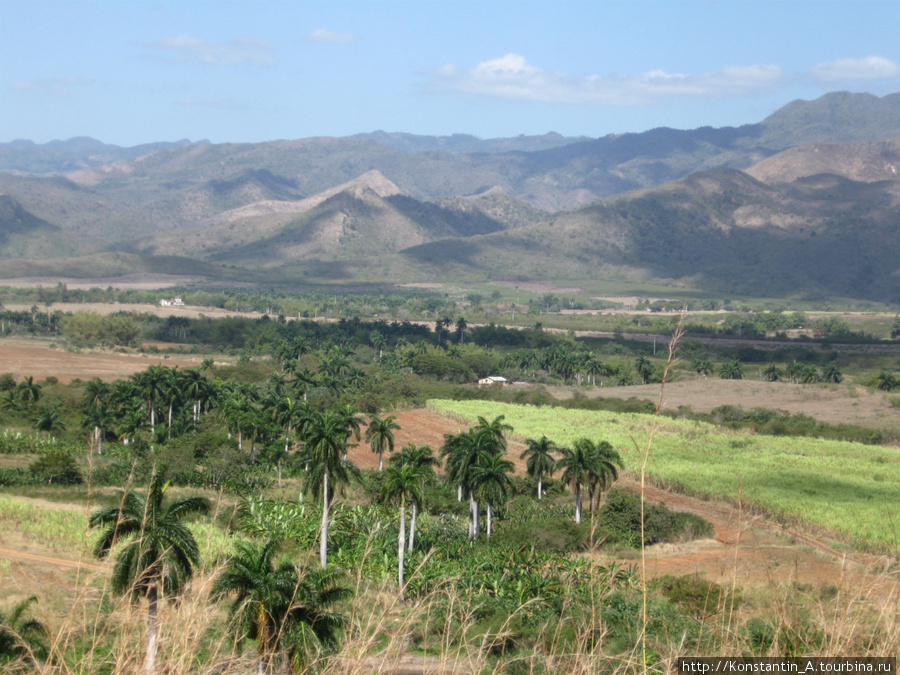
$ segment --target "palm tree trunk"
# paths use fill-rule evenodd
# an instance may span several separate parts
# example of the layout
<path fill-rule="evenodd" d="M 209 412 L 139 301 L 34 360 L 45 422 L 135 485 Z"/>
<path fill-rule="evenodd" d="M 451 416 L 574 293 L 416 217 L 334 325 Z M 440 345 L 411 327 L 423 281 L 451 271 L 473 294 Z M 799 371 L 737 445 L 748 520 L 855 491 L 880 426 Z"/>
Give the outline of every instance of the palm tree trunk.
<path fill-rule="evenodd" d="M 542 499 L 542 472 L 538 471 L 538 500 L 541 501 Z"/>
<path fill-rule="evenodd" d="M 415 531 L 417 510 L 417 502 L 415 498 L 413 498 L 412 501 L 411 519 L 410 528 L 410 534 L 409 538 L 408 547 L 409 552 L 412 552 L 414 544 Z"/>
<path fill-rule="evenodd" d="M 490 539 L 491 532 L 492 526 L 492 506 L 489 501 L 487 504 L 487 522 L 486 529 L 487 539 Z"/>
<path fill-rule="evenodd" d="M 400 600 L 404 601 L 404 565 L 405 543 L 405 498 L 401 495 L 400 522 L 400 526 L 398 548 L 398 556 L 399 560 L 398 567 L 398 575 L 400 594 Z"/>
<path fill-rule="evenodd" d="M 158 647 L 158 620 L 157 615 L 158 593 L 156 584 L 149 586 L 147 595 L 148 601 L 148 626 L 147 630 L 148 636 L 147 648 L 145 666 L 145 675 L 154 675 L 155 671 L 155 665 Z"/>
<path fill-rule="evenodd" d="M 325 470 L 323 482 L 323 509 L 321 530 L 320 539 L 320 563 L 323 569 L 327 566 L 327 544 L 328 522 L 328 474 Z"/>
<path fill-rule="evenodd" d="M 577 524 L 581 524 L 582 502 L 582 498 L 581 496 L 582 492 L 581 485 L 579 482 L 576 486 L 576 510 L 575 521 Z"/>
<path fill-rule="evenodd" d="M 261 602 L 257 609 L 257 615 L 256 619 L 257 627 L 258 656 L 257 663 L 257 671 L 258 675 L 265 675 L 266 670 L 268 646 L 268 639 L 266 630 L 265 611 Z"/>
<path fill-rule="evenodd" d="M 462 502 L 462 484 L 460 483 L 459 482 L 457 492 L 458 498 L 458 502 Z"/>

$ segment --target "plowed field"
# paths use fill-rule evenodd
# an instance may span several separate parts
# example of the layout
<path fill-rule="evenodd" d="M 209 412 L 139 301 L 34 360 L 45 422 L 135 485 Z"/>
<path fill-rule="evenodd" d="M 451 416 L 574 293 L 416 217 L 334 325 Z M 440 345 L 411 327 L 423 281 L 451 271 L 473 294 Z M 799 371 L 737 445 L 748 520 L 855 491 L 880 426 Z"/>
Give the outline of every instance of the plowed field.
<path fill-rule="evenodd" d="M 144 370 L 150 365 L 161 364 L 169 367 L 178 366 L 185 368 L 200 366 L 202 359 L 185 356 L 172 357 L 157 355 L 127 354 L 95 351 L 79 353 L 50 348 L 49 343 L 22 339 L 0 339 L 0 373 L 11 373 L 18 379 L 32 375 L 36 381 L 51 376 L 57 377 L 61 383 L 67 383 L 76 378 L 87 380 L 97 377 L 105 381 L 111 381 Z"/>

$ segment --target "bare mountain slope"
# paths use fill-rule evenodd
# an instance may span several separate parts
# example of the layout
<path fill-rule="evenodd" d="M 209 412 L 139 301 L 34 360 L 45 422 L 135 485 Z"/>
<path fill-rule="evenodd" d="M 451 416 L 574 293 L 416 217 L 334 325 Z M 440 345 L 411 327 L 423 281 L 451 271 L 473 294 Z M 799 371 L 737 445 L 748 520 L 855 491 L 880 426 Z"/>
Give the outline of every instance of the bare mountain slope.
<path fill-rule="evenodd" d="M 747 169 L 747 173 L 766 183 L 786 183 L 818 174 L 833 174 L 856 181 L 871 182 L 883 180 L 900 180 L 900 137 L 886 140 L 866 143 L 841 145 L 823 144 L 805 145 L 790 149 L 772 156 Z"/>
<path fill-rule="evenodd" d="M 900 300 L 900 181 L 865 183 L 823 174 L 787 184 L 767 185 L 740 171 L 721 169 L 692 175 L 687 179 L 610 199 L 580 210 L 558 215 L 540 224 L 485 236 L 420 245 L 401 252 L 416 266 L 429 266 L 459 275 L 487 274 L 494 279 L 638 277 L 644 275 L 726 292 L 773 296 L 804 292 Z"/>

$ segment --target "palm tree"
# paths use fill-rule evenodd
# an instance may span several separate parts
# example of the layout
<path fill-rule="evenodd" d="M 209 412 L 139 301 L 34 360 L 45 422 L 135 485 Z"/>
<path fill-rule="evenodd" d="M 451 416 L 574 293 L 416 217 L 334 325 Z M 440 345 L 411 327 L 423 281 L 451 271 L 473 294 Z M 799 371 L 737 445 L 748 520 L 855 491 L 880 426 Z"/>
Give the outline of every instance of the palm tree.
<path fill-rule="evenodd" d="M 492 528 L 492 519 L 493 507 L 505 504 L 510 490 L 514 487 L 508 474 L 514 470 L 513 464 L 504 458 L 503 454 L 482 453 L 471 470 L 471 481 L 472 489 L 479 502 L 485 503 L 487 507 L 487 514 L 486 533 L 489 540 Z"/>
<path fill-rule="evenodd" d="M 574 441 L 576 448 L 579 444 L 584 447 L 585 454 L 591 457 L 591 466 L 589 474 L 590 510 L 593 515 L 595 495 L 598 501 L 603 491 L 607 489 L 618 477 L 617 468 L 625 468 L 621 457 L 608 442 L 602 441 L 595 443 L 585 438 Z"/>
<path fill-rule="evenodd" d="M 387 502 L 397 498 L 400 504 L 400 517 L 398 541 L 398 577 L 401 602 L 404 598 L 404 569 L 406 518 L 406 504 L 407 498 L 418 501 L 422 501 L 422 484 L 426 474 L 413 464 L 392 464 L 387 470 L 381 493 L 382 499 Z"/>
<path fill-rule="evenodd" d="M 307 462 L 309 466 L 306 479 L 307 489 L 311 489 L 314 496 L 321 496 L 323 501 L 322 520 L 320 539 L 320 563 L 324 569 L 327 565 L 327 542 L 329 522 L 329 506 L 336 486 L 349 483 L 351 478 L 359 474 L 358 468 L 345 459 L 348 439 L 352 432 L 350 421 L 342 411 L 327 411 L 323 413 L 314 412 L 305 426 L 302 438 L 304 445 L 300 459 Z"/>
<path fill-rule="evenodd" d="M 821 378 L 822 381 L 835 384 L 841 382 L 843 378 L 842 374 L 834 363 L 829 363 L 823 367 Z"/>
<path fill-rule="evenodd" d="M 337 585 L 341 572 L 331 571 L 306 572 L 300 579 L 297 568 L 288 560 L 275 561 L 278 541 L 269 539 L 258 545 L 248 542 L 237 542 L 234 552 L 213 584 L 212 598 L 218 601 L 228 595 L 235 596 L 230 608 L 232 630 L 241 638 L 246 637 L 257 641 L 257 672 L 261 675 L 271 669 L 274 657 L 284 645 L 298 656 L 305 651 L 307 639 L 311 637 L 319 648 L 330 649 L 336 645 L 338 632 L 346 622 L 344 616 L 326 611 L 330 606 L 350 596 L 350 590 Z"/>
<path fill-rule="evenodd" d="M 719 375 L 721 379 L 743 379 L 743 372 L 741 364 L 737 359 L 732 359 L 721 366 Z"/>
<path fill-rule="evenodd" d="M 427 445 L 417 446 L 411 442 L 396 455 L 388 459 L 390 463 L 396 465 L 404 465 L 408 464 L 414 466 L 421 471 L 424 477 L 423 482 L 431 482 L 436 476 L 434 469 L 440 462 L 433 456 L 431 447 Z M 410 535 L 408 541 L 408 550 L 412 552 L 414 545 L 417 514 L 418 500 L 413 497 L 411 506 Z"/>
<path fill-rule="evenodd" d="M 653 364 L 647 356 L 641 356 L 635 360 L 635 368 L 643 384 L 647 384 L 653 371 Z"/>
<path fill-rule="evenodd" d="M 210 501 L 200 496 L 185 497 L 164 507 L 164 499 L 169 483 L 163 483 L 162 474 L 154 473 L 145 496 L 132 491 L 124 492 L 120 506 L 97 510 L 90 516 L 89 526 L 104 528 L 94 550 L 96 557 L 105 558 L 118 542 L 124 540 L 128 542 L 118 553 L 113 571 L 112 588 L 114 592 L 129 595 L 133 602 L 144 596 L 148 601 L 147 654 L 144 672 L 150 675 L 155 671 L 158 633 L 157 620 L 157 607 L 159 595 L 170 597 L 176 595 L 190 579 L 194 568 L 200 561 L 199 547 L 192 533 L 181 521 L 190 515 L 206 513 L 210 510 Z"/>
<path fill-rule="evenodd" d="M 585 439 L 579 439 L 573 444 L 573 448 L 559 448 L 563 456 L 557 463 L 558 468 L 565 470 L 562 477 L 563 482 L 568 483 L 575 492 L 575 522 L 580 524 L 582 511 L 582 486 L 589 484 L 596 471 L 595 457 L 592 451 L 594 445 Z"/>
<path fill-rule="evenodd" d="M 502 455 L 506 449 L 506 440 L 504 432 L 512 430 L 512 426 L 503 422 L 504 416 L 500 415 L 490 422 L 486 418 L 478 417 L 478 423 L 471 429 L 456 436 L 446 435 L 442 455 L 447 458 L 447 473 L 449 478 L 458 485 L 458 498 L 461 502 L 463 491 L 468 494 L 470 502 L 470 517 L 469 538 L 476 539 L 479 531 L 479 504 L 473 482 L 473 467 L 482 462 L 481 455 Z"/>
<path fill-rule="evenodd" d="M 704 358 L 700 358 L 694 360 L 691 366 L 691 370 L 702 376 L 706 379 L 714 370 L 712 363 L 709 359 Z"/>
<path fill-rule="evenodd" d="M 556 467 L 556 461 L 551 453 L 557 450 L 556 444 L 545 436 L 542 436 L 540 440 L 526 439 L 527 448 L 519 458 L 527 460 L 526 465 L 527 474 L 531 476 L 537 475 L 538 481 L 538 501 L 542 500 L 543 474 L 551 476 Z"/>
<path fill-rule="evenodd" d="M 369 424 L 365 434 L 365 440 L 370 444 L 371 452 L 379 454 L 379 471 L 383 471 L 383 459 L 385 448 L 393 454 L 395 438 L 394 440 L 393 430 L 401 429 L 396 422 L 396 416 L 390 415 L 381 420 L 376 416 L 371 416 Z"/>
<path fill-rule="evenodd" d="M 14 605 L 8 615 L 0 609 L 0 664 L 9 664 L 16 661 L 25 662 L 33 662 L 38 659 L 45 659 L 49 650 L 45 642 L 48 637 L 48 632 L 44 624 L 33 618 L 27 618 L 27 611 L 32 604 L 37 602 L 36 596 L 32 596 Z"/>
<path fill-rule="evenodd" d="M 166 391 L 168 376 L 164 367 L 157 365 L 151 365 L 145 372 L 136 374 L 133 378 L 138 388 L 141 395 L 147 403 L 150 419 L 151 434 L 155 433 L 156 417 L 156 405 L 164 396 Z"/>
<path fill-rule="evenodd" d="M 900 380 L 892 374 L 885 371 L 882 371 L 877 377 L 877 389 L 889 392 L 896 388 L 900 388 Z"/>
<path fill-rule="evenodd" d="M 16 389 L 19 399 L 29 406 L 34 404 L 41 398 L 42 386 L 34 381 L 32 376 L 26 376 L 24 380 L 17 385 Z"/>
<path fill-rule="evenodd" d="M 193 419 L 195 426 L 199 421 L 200 415 L 204 401 L 206 401 L 211 397 L 212 391 L 212 386 L 210 382 L 202 373 L 199 369 L 188 369 L 183 371 L 181 384 L 183 394 L 186 399 L 193 401 Z"/>
<path fill-rule="evenodd" d="M 773 382 L 780 381 L 781 377 L 781 372 L 777 365 L 773 363 L 768 366 L 764 369 L 762 373 L 763 377 L 766 381 Z"/>
<path fill-rule="evenodd" d="M 107 409 L 103 406 L 89 409 L 87 413 L 82 420 L 82 426 L 86 428 L 92 428 L 93 442 L 97 444 L 97 454 L 102 455 L 104 432 L 113 425 L 114 419 Z"/>
<path fill-rule="evenodd" d="M 257 672 L 262 675 L 269 669 L 281 643 L 284 619 L 296 586 L 296 570 L 288 560 L 282 560 L 276 567 L 274 559 L 278 543 L 275 539 L 268 539 L 259 546 L 247 541 L 237 541 L 225 567 L 213 583 L 211 598 L 217 601 L 228 595 L 236 595 L 230 607 L 231 630 L 240 638 L 249 638 L 257 641 Z"/>
<path fill-rule="evenodd" d="M 39 431 L 45 431 L 49 439 L 54 432 L 66 430 L 66 425 L 60 414 L 60 406 L 42 406 L 37 412 L 34 419 L 33 428 Z"/>
<path fill-rule="evenodd" d="M 86 383 L 83 399 L 83 402 L 86 409 L 101 407 L 104 403 L 109 395 L 110 391 L 110 386 L 98 378 L 96 378 Z"/>
<path fill-rule="evenodd" d="M 458 337 L 459 344 L 463 343 L 465 334 L 468 324 L 464 317 L 460 316 L 456 322 L 456 333 Z"/>

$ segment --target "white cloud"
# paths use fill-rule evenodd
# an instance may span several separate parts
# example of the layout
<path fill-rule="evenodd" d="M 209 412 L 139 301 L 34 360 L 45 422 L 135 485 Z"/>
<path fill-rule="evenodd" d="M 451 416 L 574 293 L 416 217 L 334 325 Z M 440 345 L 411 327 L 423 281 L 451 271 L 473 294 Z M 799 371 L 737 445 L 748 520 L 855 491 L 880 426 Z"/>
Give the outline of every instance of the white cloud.
<path fill-rule="evenodd" d="M 856 59 L 850 58 L 836 60 L 819 64 L 813 67 L 810 72 L 815 79 L 825 82 L 830 82 L 846 80 L 865 80 L 894 79 L 900 77 L 900 65 L 886 58 L 877 56 L 870 56 L 865 58 Z"/>
<path fill-rule="evenodd" d="M 774 65 L 730 66 L 717 71 L 696 75 L 673 73 L 657 70 L 634 76 L 604 76 L 598 75 L 576 76 L 544 70 L 529 64 L 524 56 L 510 53 L 498 58 L 482 62 L 467 70 L 462 70 L 453 64 L 448 64 L 432 72 L 429 87 L 439 91 L 513 100 L 582 104 L 629 105 L 650 105 L 665 99 L 678 97 L 709 98 L 747 95 L 772 89 L 783 84 L 785 77 L 780 67 Z"/>
<path fill-rule="evenodd" d="M 150 55 L 170 63 L 197 63 L 209 66 L 253 65 L 272 68 L 277 62 L 269 55 L 273 47 L 268 43 L 250 38 L 238 37 L 223 43 L 208 42 L 203 39 L 185 36 L 165 37 L 153 43 L 143 45 L 150 51 Z"/>
<path fill-rule="evenodd" d="M 358 36 L 354 34 L 335 32 L 319 28 L 306 35 L 303 39 L 307 42 L 334 43 L 347 44 L 357 42 Z"/>
<path fill-rule="evenodd" d="M 74 77 L 61 77 L 27 81 L 19 81 L 8 84 L 10 90 L 22 92 L 30 92 L 63 96 L 70 94 L 74 88 L 80 87 L 91 86 L 95 83 L 95 80 L 86 78 Z"/>

